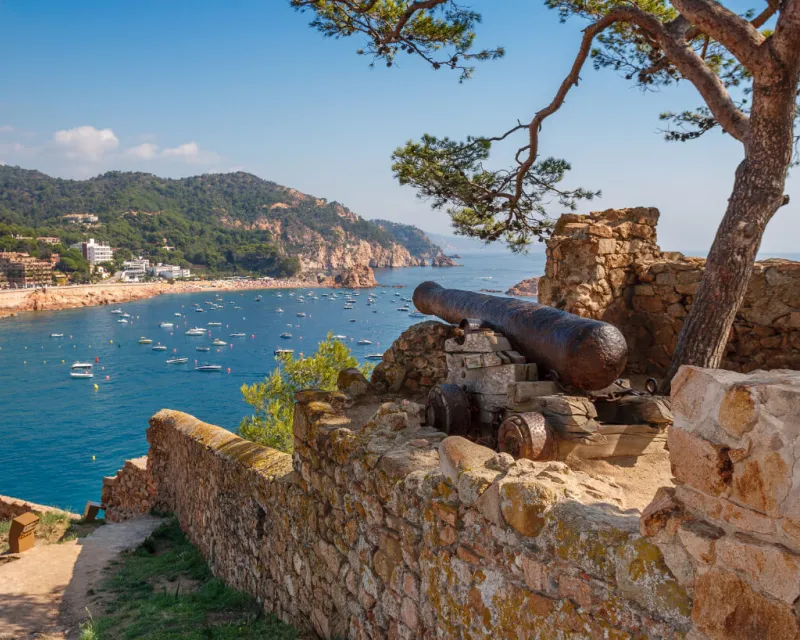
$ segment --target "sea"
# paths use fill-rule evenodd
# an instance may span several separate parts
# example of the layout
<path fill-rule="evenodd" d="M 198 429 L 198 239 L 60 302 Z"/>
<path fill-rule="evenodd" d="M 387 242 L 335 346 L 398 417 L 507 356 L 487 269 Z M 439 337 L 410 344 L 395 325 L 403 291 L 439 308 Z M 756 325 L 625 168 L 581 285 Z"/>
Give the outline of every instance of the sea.
<path fill-rule="evenodd" d="M 461 255 L 461 267 L 384 269 L 375 271 L 380 288 L 353 292 L 339 291 L 336 301 L 319 295 L 334 291 L 313 288 L 235 292 L 213 292 L 165 295 L 120 306 L 131 321 L 123 325 L 109 306 L 24 314 L 0 321 L 0 493 L 43 504 L 81 511 L 88 500 L 99 501 L 103 476 L 113 475 L 128 459 L 146 454 L 148 418 L 164 407 L 187 412 L 205 421 L 234 431 L 251 408 L 242 401 L 241 385 L 260 381 L 276 367 L 274 349 L 283 348 L 311 354 L 328 333 L 344 335 L 355 356 L 365 362 L 365 355 L 384 352 L 406 327 L 423 320 L 398 310 L 420 282 L 432 280 L 446 287 L 477 291 L 485 288 L 503 292 L 518 281 L 543 274 L 545 257 L 542 252 L 523 255 L 482 252 Z M 77 361 L 94 363 L 94 379 L 71 379 L 70 366 Z M 195 362 L 222 365 L 219 373 L 195 372 Z M 204 337 L 185 337 L 184 330 L 195 326 L 209 329 Z M 215 337 L 229 344 L 198 353 L 195 346 L 209 346 Z M 346 293 L 358 293 L 353 311 L 343 309 Z M 186 365 L 167 365 L 165 361 L 174 355 L 190 358 Z M 208 310 L 207 301 L 220 303 L 223 309 L 194 312 L 195 303 Z M 377 293 L 377 304 L 367 307 L 368 293 Z M 142 336 L 153 340 L 152 345 L 138 344 Z M 168 351 L 153 351 L 155 344 L 166 345 Z M 173 322 L 174 328 L 160 328 L 160 322 Z M 208 322 L 221 322 L 221 327 L 208 328 Z M 291 339 L 279 338 L 284 331 L 293 334 Z M 245 337 L 230 338 L 231 333 L 245 333 Z M 357 345 L 362 338 L 373 344 Z M 318 299 L 308 298 L 312 290 Z"/>

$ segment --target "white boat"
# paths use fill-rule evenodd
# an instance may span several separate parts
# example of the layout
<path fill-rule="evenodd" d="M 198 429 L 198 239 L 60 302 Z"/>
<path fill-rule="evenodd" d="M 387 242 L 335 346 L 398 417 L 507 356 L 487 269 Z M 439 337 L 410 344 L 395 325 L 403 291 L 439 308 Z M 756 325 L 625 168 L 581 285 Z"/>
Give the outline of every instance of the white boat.
<path fill-rule="evenodd" d="M 125 318 L 129 318 L 131 317 L 130 314 L 126 313 L 122 313 L 121 316 L 121 317 Z"/>
<path fill-rule="evenodd" d="M 195 308 L 195 312 L 204 312 L 204 309 L 200 307 L 196 307 L 198 308 Z"/>
<path fill-rule="evenodd" d="M 176 358 L 167 359 L 166 364 L 184 364 L 188 363 L 188 358 L 186 357 L 174 357 Z"/>
<path fill-rule="evenodd" d="M 206 334 L 206 330 L 201 328 L 196 327 L 190 329 L 185 332 L 185 335 L 190 336 L 205 336 Z"/>
<path fill-rule="evenodd" d="M 178 312 L 175 312 L 174 315 L 176 317 L 182 317 L 182 314 Z"/>
<path fill-rule="evenodd" d="M 156 345 L 152 347 L 153 352 L 154 351 L 166 351 L 167 349 L 167 347 L 163 345 Z"/>
<path fill-rule="evenodd" d="M 291 349 L 278 349 L 274 350 L 274 356 L 278 356 L 286 354 L 293 354 L 295 350 Z"/>
<path fill-rule="evenodd" d="M 209 372 L 217 372 L 221 371 L 222 367 L 221 365 L 208 364 L 204 364 L 195 367 L 194 371 Z"/>
<path fill-rule="evenodd" d="M 221 327 L 223 323 L 219 322 L 209 322 L 208 325 L 210 327 Z"/>
<path fill-rule="evenodd" d="M 196 349 L 196 351 L 203 352 L 208 352 L 210 351 L 210 347 L 206 346 L 197 346 Z"/>
<path fill-rule="evenodd" d="M 254 299 L 255 302 L 260 302 L 262 300 L 262 296 L 261 295 L 257 295 Z"/>
<path fill-rule="evenodd" d="M 298 317 L 306 317 L 306 313 L 302 312 L 299 312 L 295 315 Z"/>
<path fill-rule="evenodd" d="M 282 308 L 278 308 L 274 311 L 277 313 L 284 313 L 284 310 Z"/>
<path fill-rule="evenodd" d="M 367 354 L 364 359 L 375 360 L 382 360 L 383 356 L 383 354 L 375 353 L 371 354 Z"/>
<path fill-rule="evenodd" d="M 119 318 L 117 322 L 121 324 L 127 324 L 128 322 L 128 320 L 124 318 Z"/>
<path fill-rule="evenodd" d="M 396 310 L 403 312 L 407 312 L 409 311 L 409 307 L 408 306 L 404 306 L 399 308 Z"/>
<path fill-rule="evenodd" d="M 52 338 L 60 338 L 64 337 L 64 334 L 58 333 L 51 333 L 50 336 Z"/>
<path fill-rule="evenodd" d="M 170 322 L 161 322 L 159 325 L 159 327 L 164 328 L 173 328 L 174 326 L 174 324 Z"/>
<path fill-rule="evenodd" d="M 355 308 L 351 305 L 344 305 L 343 309 L 346 310 L 351 310 Z"/>
<path fill-rule="evenodd" d="M 123 312 L 121 308 L 119 308 L 114 310 L 113 310 L 109 313 L 116 314 L 122 314 Z"/>
<path fill-rule="evenodd" d="M 92 370 L 93 366 L 91 363 L 83 363 L 77 362 L 72 365 L 71 364 L 70 373 L 71 378 L 93 378 L 93 374 Z"/>
<path fill-rule="evenodd" d="M 356 343 L 359 345 L 370 345 L 373 343 L 369 340 L 365 339 L 361 339 Z"/>
<path fill-rule="evenodd" d="M 237 338 L 246 337 L 246 334 L 241 332 L 239 332 L 235 333 L 229 334 L 229 337 L 233 338 Z"/>
<path fill-rule="evenodd" d="M 225 346 L 228 344 L 222 340 L 218 338 L 212 342 L 213 347 L 214 346 L 219 346 L 217 347 Z"/>
<path fill-rule="evenodd" d="M 145 337 L 141 337 L 138 341 L 138 343 L 143 345 L 152 344 L 153 340 Z"/>
<path fill-rule="evenodd" d="M 346 336 L 344 335 L 339 334 L 331 336 L 333 339 L 342 340 L 346 340 Z"/>
<path fill-rule="evenodd" d="M 420 318 L 422 318 L 427 317 L 423 313 L 416 311 L 409 313 L 409 317 Z"/>
<path fill-rule="evenodd" d="M 287 332 L 280 334 L 280 338 L 285 339 L 290 339 L 292 338 L 292 334 L 288 332 Z"/>

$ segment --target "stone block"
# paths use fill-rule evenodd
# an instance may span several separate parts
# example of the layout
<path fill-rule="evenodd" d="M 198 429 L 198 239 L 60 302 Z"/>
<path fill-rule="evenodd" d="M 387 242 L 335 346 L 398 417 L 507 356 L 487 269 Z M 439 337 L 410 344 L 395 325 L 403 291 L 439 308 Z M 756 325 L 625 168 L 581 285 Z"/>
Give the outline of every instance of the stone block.
<path fill-rule="evenodd" d="M 742 579 L 730 572 L 714 569 L 697 578 L 695 590 L 695 602 L 692 614 L 692 619 L 697 627 L 713 640 L 743 640 L 766 639 L 796 640 L 800 639 L 800 626 L 792 609 L 787 605 L 775 602 L 753 591 Z"/>
<path fill-rule="evenodd" d="M 716 542 L 716 559 L 745 578 L 751 586 L 765 594 L 791 605 L 800 597 L 800 557 L 777 545 L 761 542 L 755 539 L 739 535 L 724 537 Z"/>
<path fill-rule="evenodd" d="M 524 381 L 528 372 L 525 364 L 507 364 L 505 365 L 474 369 L 465 368 L 453 369 L 448 369 L 448 383 L 460 385 L 466 392 L 486 394 L 507 394 L 508 385 L 514 382 Z"/>
<path fill-rule="evenodd" d="M 555 395 L 559 393 L 560 389 L 556 383 L 551 381 L 525 381 L 521 382 L 515 382 L 508 385 L 507 391 L 510 403 L 521 403 L 537 397 Z"/>
<path fill-rule="evenodd" d="M 558 500 L 557 494 L 545 484 L 534 479 L 520 479 L 501 480 L 500 485 L 500 507 L 504 520 L 520 534 L 531 537 L 536 536 L 541 532 L 545 525 L 545 516 L 547 512 Z"/>
<path fill-rule="evenodd" d="M 439 445 L 440 470 L 451 482 L 456 487 L 459 476 L 466 471 L 485 468 L 485 463 L 495 457 L 495 452 L 488 448 L 474 443 L 459 436 L 451 436 L 442 441 Z"/>
<path fill-rule="evenodd" d="M 670 462 L 672 472 L 678 482 L 692 486 L 707 494 L 720 495 L 730 486 L 732 474 L 732 465 L 727 448 L 714 444 L 694 434 L 674 426 L 668 432 L 668 448 L 670 452 Z"/>
<path fill-rule="evenodd" d="M 456 338 L 451 338 L 445 341 L 445 349 L 446 353 L 488 353 L 500 351 L 509 351 L 513 349 L 508 339 L 500 334 L 485 332 L 466 333 L 462 339 Z"/>

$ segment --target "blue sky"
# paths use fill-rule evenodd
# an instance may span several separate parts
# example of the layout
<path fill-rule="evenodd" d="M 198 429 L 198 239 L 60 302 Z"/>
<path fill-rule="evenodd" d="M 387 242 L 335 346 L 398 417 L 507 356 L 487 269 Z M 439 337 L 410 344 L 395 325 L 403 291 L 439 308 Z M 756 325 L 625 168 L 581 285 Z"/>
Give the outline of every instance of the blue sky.
<path fill-rule="evenodd" d="M 244 170 L 302 191 L 342 202 L 365 217 L 382 217 L 413 224 L 434 232 L 448 232 L 448 217 L 416 199 L 412 189 L 398 187 L 390 172 L 390 154 L 395 147 L 426 132 L 454 137 L 497 134 L 547 104 L 571 64 L 582 25 L 576 21 L 564 25 L 539 2 L 516 0 L 464 0 L 484 15 L 478 44 L 507 47 L 505 59 L 480 65 L 473 79 L 460 85 L 456 73 L 435 72 L 410 58 L 393 68 L 369 68 L 367 60 L 356 55 L 357 40 L 328 40 L 306 26 L 310 17 L 289 9 L 288 0 L 139 0 L 135 3 L 85 0 L 0 0 L 0 59 L 4 60 L 0 98 L 0 161 L 64 177 L 84 178 L 111 169 L 148 171 L 159 175 L 182 176 L 215 171 Z M 568 184 L 604 190 L 591 209 L 645 205 L 661 208 L 659 237 L 663 249 L 706 251 L 724 211 L 741 151 L 740 144 L 716 133 L 690 144 L 665 144 L 659 133 L 658 113 L 700 104 L 689 84 L 646 95 L 612 72 L 585 69 L 581 85 L 572 91 L 564 108 L 546 123 L 541 142 L 542 154 L 566 157 L 573 165 Z M 768 252 L 798 252 L 800 185 L 796 170 L 786 189 L 794 201 L 772 220 L 761 249 Z M 497 164 L 509 164 L 511 148 L 500 148 L 496 156 Z"/>

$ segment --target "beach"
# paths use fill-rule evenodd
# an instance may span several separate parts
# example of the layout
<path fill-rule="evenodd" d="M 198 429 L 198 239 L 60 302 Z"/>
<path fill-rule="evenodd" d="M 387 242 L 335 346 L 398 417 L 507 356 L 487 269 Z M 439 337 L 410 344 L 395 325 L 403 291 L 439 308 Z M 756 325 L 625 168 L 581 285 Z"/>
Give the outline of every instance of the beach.
<path fill-rule="evenodd" d="M 21 312 L 59 310 L 104 305 L 115 305 L 166 294 L 202 292 L 203 291 L 225 291 L 291 288 L 309 286 L 308 283 L 296 278 L 282 279 L 265 279 L 180 281 L 145 283 L 102 283 L 87 285 L 65 286 L 58 287 L 54 286 L 34 289 L 9 289 L 0 291 L 0 319 L 16 315 Z"/>

